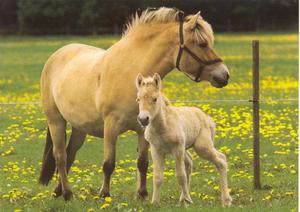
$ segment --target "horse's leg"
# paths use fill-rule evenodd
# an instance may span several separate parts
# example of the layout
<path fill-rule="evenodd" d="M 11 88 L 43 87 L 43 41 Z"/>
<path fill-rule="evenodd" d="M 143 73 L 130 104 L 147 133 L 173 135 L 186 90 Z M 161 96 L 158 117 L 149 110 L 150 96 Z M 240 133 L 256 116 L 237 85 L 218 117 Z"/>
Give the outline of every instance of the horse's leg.
<path fill-rule="evenodd" d="M 72 131 L 67 149 L 67 173 L 68 173 L 75 159 L 77 151 L 79 150 L 84 142 L 86 135 L 86 134 L 74 128 L 72 128 Z M 58 197 L 61 195 L 62 195 L 62 185 L 60 181 L 59 183 L 55 189 L 54 192 L 57 198 Z"/>
<path fill-rule="evenodd" d="M 198 155 L 203 158 L 213 163 L 216 167 L 220 175 L 221 179 L 221 197 L 222 205 L 225 206 L 230 206 L 232 201 L 232 197 L 231 199 L 228 189 L 227 174 L 227 167 L 226 156 L 215 149 L 209 132 L 204 132 L 200 134 L 200 135 L 197 139 L 194 145 L 194 148 Z"/>
<path fill-rule="evenodd" d="M 145 139 L 143 134 L 142 134 L 138 136 L 138 156 L 137 165 L 139 173 L 138 186 L 137 192 L 139 197 L 144 198 L 148 195 L 147 188 L 146 180 L 148 167 L 149 162 L 148 153 L 149 148 L 149 144 Z"/>
<path fill-rule="evenodd" d="M 152 203 L 159 203 L 160 199 L 160 191 L 163 180 L 164 163 L 165 155 L 162 153 L 157 151 L 155 148 L 151 147 L 151 153 L 153 164 L 153 188 Z"/>
<path fill-rule="evenodd" d="M 103 183 L 100 192 L 100 196 L 102 197 L 106 197 L 110 196 L 110 191 L 109 193 L 110 187 L 110 183 L 111 175 L 114 170 L 115 166 L 116 148 L 116 142 L 120 131 L 119 130 L 118 119 L 109 118 L 105 120 L 104 125 L 104 152 L 103 173 L 104 174 Z"/>
<path fill-rule="evenodd" d="M 187 151 L 185 153 L 184 164 L 185 162 L 185 168 L 187 180 L 188 189 L 190 187 L 191 175 L 191 174 L 193 163 L 191 154 Z M 182 191 L 180 199 L 183 199 L 183 193 Z"/>
<path fill-rule="evenodd" d="M 175 148 L 174 149 L 173 153 L 175 160 L 175 170 L 177 179 L 182 191 L 181 194 L 180 198 L 180 202 L 185 201 L 192 203 L 192 201 L 189 193 L 188 182 L 187 178 L 188 178 L 185 168 L 185 151 L 184 147 L 179 146 Z"/>
<path fill-rule="evenodd" d="M 53 154 L 56 162 L 56 166 L 58 170 L 59 175 L 62 186 L 63 196 L 66 201 L 72 198 L 72 190 L 71 192 L 67 178 L 66 162 L 67 158 L 67 157 L 65 145 L 66 121 L 61 117 L 56 117 L 53 121 L 49 121 L 48 124 L 51 136 L 53 143 Z"/>

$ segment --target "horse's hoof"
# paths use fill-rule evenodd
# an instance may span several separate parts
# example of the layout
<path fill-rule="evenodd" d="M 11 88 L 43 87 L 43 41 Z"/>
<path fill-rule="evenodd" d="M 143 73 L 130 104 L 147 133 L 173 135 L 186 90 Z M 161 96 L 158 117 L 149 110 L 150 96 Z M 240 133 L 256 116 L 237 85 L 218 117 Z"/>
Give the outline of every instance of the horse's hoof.
<path fill-rule="evenodd" d="M 109 192 L 102 189 L 101 188 L 101 192 L 100 190 L 99 196 L 105 198 L 106 197 L 110 197 L 111 196 Z"/>
<path fill-rule="evenodd" d="M 62 194 L 62 188 L 59 184 L 55 189 L 54 192 L 55 196 L 53 197 L 57 198 L 61 196 Z"/>
<path fill-rule="evenodd" d="M 70 190 L 66 190 L 64 191 L 63 192 L 63 197 L 65 201 L 68 201 L 72 199 L 73 195 L 72 191 Z"/>
<path fill-rule="evenodd" d="M 145 199 L 148 195 L 148 194 L 147 190 L 143 189 L 145 190 L 138 190 L 137 194 L 138 196 L 138 198 L 143 199 Z"/>

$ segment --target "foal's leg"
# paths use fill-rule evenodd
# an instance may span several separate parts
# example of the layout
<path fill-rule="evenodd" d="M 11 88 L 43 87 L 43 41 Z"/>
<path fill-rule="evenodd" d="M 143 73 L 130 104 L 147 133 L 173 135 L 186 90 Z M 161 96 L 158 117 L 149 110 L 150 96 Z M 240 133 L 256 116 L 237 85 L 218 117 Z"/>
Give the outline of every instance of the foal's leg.
<path fill-rule="evenodd" d="M 66 201 L 70 199 L 71 199 L 72 195 L 67 178 L 66 161 L 67 157 L 65 145 L 65 141 L 66 121 L 62 119 L 64 118 L 58 117 L 56 117 L 56 119 L 49 121 L 48 124 L 51 135 L 51 137 L 53 141 L 53 154 L 56 162 L 56 166 L 60 177 L 60 181 L 62 186 L 63 196 Z"/>
<path fill-rule="evenodd" d="M 74 128 L 72 128 L 72 131 L 67 149 L 67 173 L 68 173 L 75 159 L 76 153 L 80 148 L 84 142 L 86 135 L 86 134 Z M 54 192 L 57 198 L 58 197 L 61 195 L 62 195 L 62 185 L 60 181 L 59 183 L 55 189 Z"/>
<path fill-rule="evenodd" d="M 180 202 L 185 201 L 192 203 L 192 201 L 189 193 L 188 182 L 185 165 L 185 151 L 184 147 L 181 145 L 174 149 L 173 154 L 175 158 L 175 170 L 177 179 L 182 191 L 181 194 L 180 198 Z"/>
<path fill-rule="evenodd" d="M 190 177 L 192 169 L 193 163 L 191 154 L 187 151 L 185 153 L 185 158 L 184 160 L 186 173 L 188 186 L 190 185 L 191 177 Z"/>
<path fill-rule="evenodd" d="M 194 148 L 198 155 L 203 158 L 214 163 L 217 169 L 220 174 L 221 180 L 221 197 L 222 205 L 225 206 L 230 206 L 232 201 L 232 197 L 231 199 L 228 189 L 227 174 L 227 167 L 226 156 L 223 154 L 219 152 L 214 148 L 212 138 L 211 140 L 210 132 L 203 132 L 197 139 L 194 145 Z"/>
<path fill-rule="evenodd" d="M 117 138 L 119 134 L 119 128 L 118 119 L 109 118 L 105 120 L 104 127 L 104 152 L 103 173 L 104 174 L 103 183 L 100 192 L 100 196 L 102 197 L 106 197 L 110 196 L 110 191 L 109 193 L 110 187 L 110 183 L 111 175 L 114 170 L 115 166 L 116 148 L 116 144 Z"/>
<path fill-rule="evenodd" d="M 165 157 L 164 153 L 158 152 L 155 148 L 151 147 L 151 154 L 153 162 L 153 188 L 152 203 L 159 203 L 160 199 L 160 191 L 163 180 L 164 162 Z"/>
<path fill-rule="evenodd" d="M 193 163 L 191 154 L 187 151 L 185 153 L 185 160 L 184 158 L 185 168 L 187 180 L 188 190 L 190 186 L 191 177 L 191 174 Z M 184 199 L 184 195 L 182 191 L 180 199 Z"/>
<path fill-rule="evenodd" d="M 138 136 L 138 156 L 137 165 L 139 173 L 138 186 L 137 192 L 139 197 L 144 198 L 148 195 L 147 188 L 146 180 L 148 167 L 149 161 L 148 156 L 149 144 L 145 139 L 143 134 L 142 134 Z"/>

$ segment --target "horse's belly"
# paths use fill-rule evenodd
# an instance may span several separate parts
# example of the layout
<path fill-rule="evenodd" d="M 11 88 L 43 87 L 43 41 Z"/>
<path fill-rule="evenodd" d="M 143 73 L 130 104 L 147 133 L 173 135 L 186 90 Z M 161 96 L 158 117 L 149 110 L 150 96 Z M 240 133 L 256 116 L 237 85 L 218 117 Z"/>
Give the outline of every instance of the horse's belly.
<path fill-rule="evenodd" d="M 103 138 L 103 134 L 104 126 L 103 121 L 93 122 L 84 123 L 72 122 L 70 121 L 71 126 L 90 135 Z"/>
<path fill-rule="evenodd" d="M 104 124 L 103 120 L 101 116 L 97 114 L 96 110 L 91 108 L 81 107 L 81 108 L 75 105 L 71 105 L 62 107 L 61 106 L 58 102 L 58 105 L 57 105 L 59 109 L 61 114 L 67 122 L 68 122 L 75 128 L 90 135 L 96 136 L 99 137 L 103 137 L 103 129 Z M 68 104 L 65 100 L 64 105 Z"/>

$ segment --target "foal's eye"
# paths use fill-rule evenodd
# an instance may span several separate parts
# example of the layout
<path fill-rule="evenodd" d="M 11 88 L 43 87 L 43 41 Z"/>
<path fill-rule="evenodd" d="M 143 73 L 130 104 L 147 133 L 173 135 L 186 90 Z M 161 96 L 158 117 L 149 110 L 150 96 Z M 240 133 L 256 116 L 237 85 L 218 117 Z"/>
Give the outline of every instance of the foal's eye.
<path fill-rule="evenodd" d="M 157 98 L 153 98 L 153 101 L 154 103 L 157 102 Z"/>
<path fill-rule="evenodd" d="M 208 46 L 208 44 L 206 43 L 201 43 L 198 45 L 202 48 L 204 48 Z"/>

